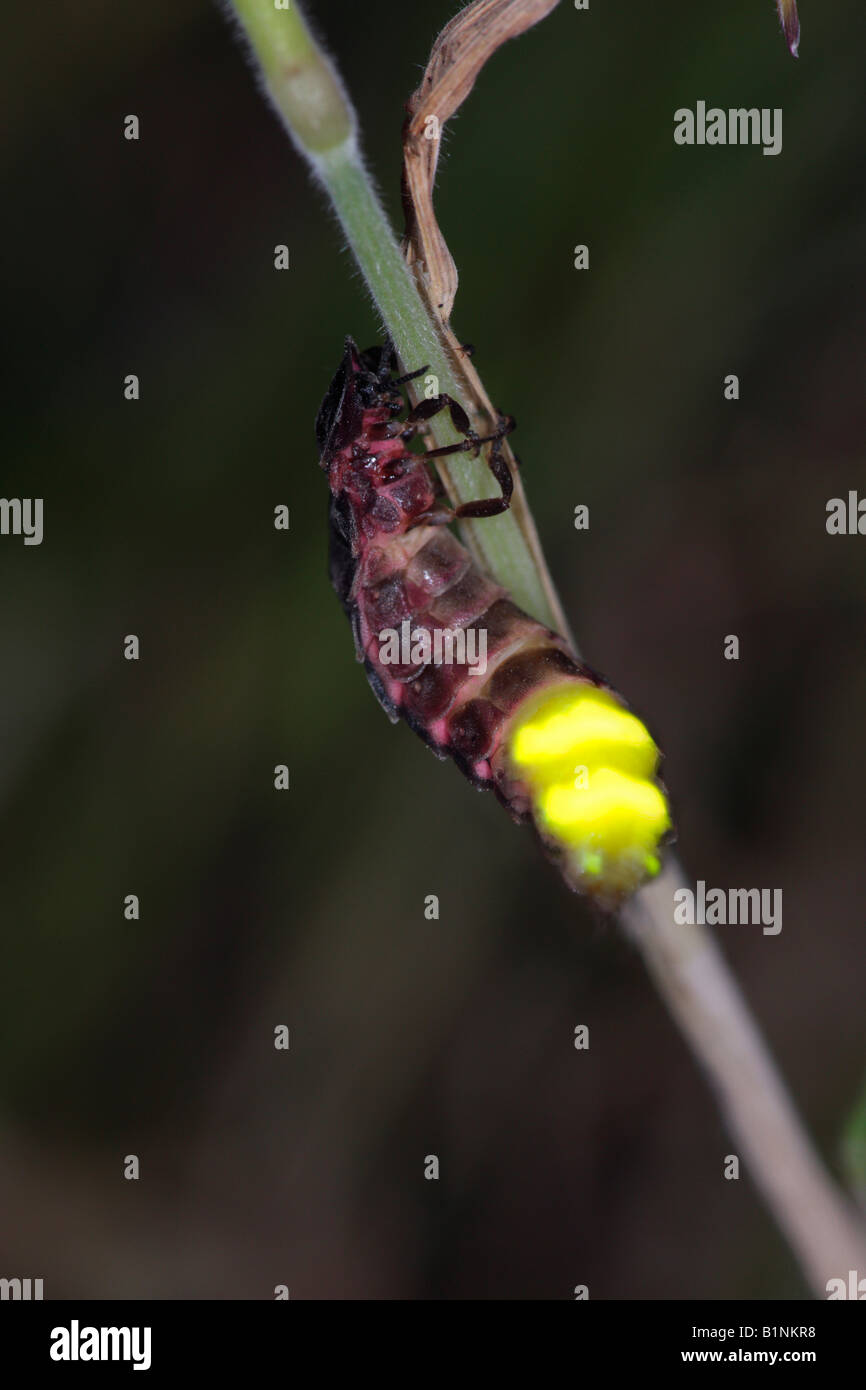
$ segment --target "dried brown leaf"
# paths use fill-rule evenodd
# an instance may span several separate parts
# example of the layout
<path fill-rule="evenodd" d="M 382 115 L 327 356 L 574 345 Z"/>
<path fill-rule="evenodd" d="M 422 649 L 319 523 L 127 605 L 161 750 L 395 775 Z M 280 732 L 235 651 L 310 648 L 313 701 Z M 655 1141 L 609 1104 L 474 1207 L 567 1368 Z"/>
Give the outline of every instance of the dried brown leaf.
<path fill-rule="evenodd" d="M 547 16 L 560 0 L 476 0 L 447 24 L 435 42 L 422 82 L 408 101 L 404 135 L 403 199 L 406 229 L 403 245 L 404 255 L 441 336 L 462 391 L 464 401 L 474 418 L 494 422 L 497 416 L 477 374 L 449 325 L 458 282 L 457 270 L 434 214 L 433 192 L 442 128 L 470 93 L 484 64 L 508 39 L 515 38 Z M 570 640 L 569 628 L 545 561 L 514 457 L 507 445 L 505 451 L 515 480 L 512 511 L 531 552 L 560 632 Z M 438 123 L 437 138 L 428 138 L 431 116 Z"/>

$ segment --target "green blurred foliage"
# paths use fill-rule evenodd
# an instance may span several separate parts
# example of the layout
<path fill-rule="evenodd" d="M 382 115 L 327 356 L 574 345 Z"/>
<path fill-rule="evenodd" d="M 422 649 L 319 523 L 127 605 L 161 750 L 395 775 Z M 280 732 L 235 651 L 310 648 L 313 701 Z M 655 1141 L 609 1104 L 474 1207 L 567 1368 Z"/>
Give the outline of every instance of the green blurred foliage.
<path fill-rule="evenodd" d="M 850 1184 L 862 1203 L 866 1206 L 866 1085 L 862 1085 L 856 1103 L 848 1119 L 843 1139 L 843 1160 L 846 1175 Z"/>

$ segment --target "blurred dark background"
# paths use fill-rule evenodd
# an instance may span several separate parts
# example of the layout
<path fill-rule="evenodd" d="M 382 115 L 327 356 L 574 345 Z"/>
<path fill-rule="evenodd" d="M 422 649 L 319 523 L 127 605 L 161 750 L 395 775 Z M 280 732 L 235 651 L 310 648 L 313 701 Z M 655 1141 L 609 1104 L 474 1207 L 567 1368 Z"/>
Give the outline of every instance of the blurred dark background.
<path fill-rule="evenodd" d="M 330 215 L 257 89 L 233 32 L 216 8 L 184 0 L 123 7 L 95 1 L 18 11 L 6 51 L 3 159 L 7 365 L 3 495 L 45 498 L 44 545 L 0 538 L 2 597 L 0 1275 L 44 1277 L 46 1297 L 270 1298 L 280 1282 L 297 1298 L 568 1298 L 578 1282 L 595 1298 L 806 1297 L 806 1285 L 750 1184 L 721 1178 L 729 1141 L 701 1077 L 631 950 L 562 888 L 531 840 L 403 728 L 391 728 L 368 690 L 326 573 L 326 494 L 311 427 L 347 333 L 374 342 L 378 325 Z M 784 931 L 773 939 L 754 927 L 720 928 L 723 944 L 827 1160 L 835 1167 L 864 1066 L 865 539 L 826 535 L 826 500 L 866 486 L 864 435 L 866 15 L 860 0 L 802 4 L 802 59 L 788 57 L 771 5 L 742 0 L 710 8 L 671 4 L 558 11 L 495 58 L 446 136 L 436 208 L 462 277 L 454 318 L 495 401 L 518 418 L 517 446 L 542 539 L 584 653 L 647 718 L 664 750 L 685 865 L 710 885 L 783 887 Z M 401 110 L 454 3 L 330 2 L 312 6 L 358 105 L 369 162 L 398 221 Z M 784 150 L 676 148 L 672 113 L 697 103 L 784 108 Z M 291 792 L 273 790 L 273 766 L 290 765 Z M 122 660 L 125 634 L 140 635 L 141 661 Z M 273 270 L 274 244 L 290 245 L 291 271 Z M 276 504 L 291 506 L 291 532 L 272 529 Z M 723 376 L 740 375 L 741 401 L 723 400 Z M 140 375 L 141 401 L 123 401 L 123 378 Z M 575 1024 L 590 1025 L 590 1052 L 573 1050 Z M 590 506 L 590 532 L 573 530 L 576 503 Z M 721 657 L 727 633 L 741 639 L 739 663 Z M 140 116 L 141 140 L 122 139 L 126 114 Z M 579 242 L 590 244 L 590 273 L 572 267 Z M 141 920 L 123 919 L 127 893 L 140 894 Z M 291 1027 L 290 1052 L 274 1051 L 278 1023 Z M 422 1177 L 428 1153 L 441 1159 L 440 1182 Z M 142 1162 L 139 1182 L 122 1178 L 128 1153 Z M 440 921 L 423 918 L 428 893 L 440 895 Z"/>

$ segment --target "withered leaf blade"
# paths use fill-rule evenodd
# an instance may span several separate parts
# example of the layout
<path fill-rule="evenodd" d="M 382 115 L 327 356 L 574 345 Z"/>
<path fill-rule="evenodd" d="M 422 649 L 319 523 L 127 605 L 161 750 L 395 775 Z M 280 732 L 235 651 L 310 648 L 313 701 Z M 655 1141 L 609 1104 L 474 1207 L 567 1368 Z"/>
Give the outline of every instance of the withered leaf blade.
<path fill-rule="evenodd" d="M 798 57 L 800 38 L 800 24 L 796 0 L 777 0 L 780 19 L 788 46 L 791 53 L 794 57 Z"/>
<path fill-rule="evenodd" d="M 439 131 L 467 98 L 487 60 L 509 39 L 516 38 L 547 16 L 560 0 L 478 0 L 449 21 L 435 42 L 422 82 L 407 103 L 408 116 L 404 128 L 404 158 L 403 191 L 406 226 L 404 253 L 410 266 L 420 263 L 437 314 L 448 323 L 457 288 L 457 272 L 433 212 L 433 188 L 441 140 L 429 137 L 431 119 Z"/>
<path fill-rule="evenodd" d="M 496 422 L 496 413 L 477 374 L 449 324 L 458 283 L 457 269 L 437 222 L 433 206 L 433 192 L 442 128 L 470 93 L 483 66 L 507 40 L 518 37 L 549 14 L 560 0 L 476 0 L 447 24 L 435 42 L 422 82 L 407 103 L 407 117 L 404 127 L 403 203 L 406 228 L 402 250 L 449 356 L 465 404 L 475 419 Z M 570 641 L 569 627 L 547 567 L 513 454 L 506 441 L 502 448 L 515 481 L 511 509 L 536 566 L 558 631 Z M 471 526 L 464 531 L 468 546 L 480 561 L 473 539 Z M 440 471 L 449 490 L 447 461 L 442 460 Z M 436 138 L 429 138 L 431 118 L 435 120 Z"/>

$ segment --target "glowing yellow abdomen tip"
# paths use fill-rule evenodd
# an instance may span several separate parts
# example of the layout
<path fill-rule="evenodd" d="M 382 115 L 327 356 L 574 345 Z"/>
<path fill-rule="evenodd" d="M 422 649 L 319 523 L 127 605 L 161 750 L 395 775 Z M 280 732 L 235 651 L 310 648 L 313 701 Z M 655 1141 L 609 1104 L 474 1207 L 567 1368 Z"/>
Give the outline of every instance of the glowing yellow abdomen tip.
<path fill-rule="evenodd" d="M 513 768 L 529 787 L 536 822 L 542 834 L 564 853 L 567 874 L 577 887 L 610 906 L 622 900 L 660 871 L 659 844 L 672 824 L 665 794 L 654 778 L 659 755 L 648 729 L 611 693 L 591 685 L 571 682 L 547 692 L 519 714 L 508 743 Z"/>
<path fill-rule="evenodd" d="M 645 726 L 609 693 L 590 686 L 572 685 L 563 690 L 554 690 L 513 733 L 511 751 L 513 762 L 531 773 L 533 781 L 552 782 L 573 775 L 576 754 L 580 753 L 584 766 L 611 765 L 640 777 L 651 776 L 657 762 L 658 752 Z"/>

